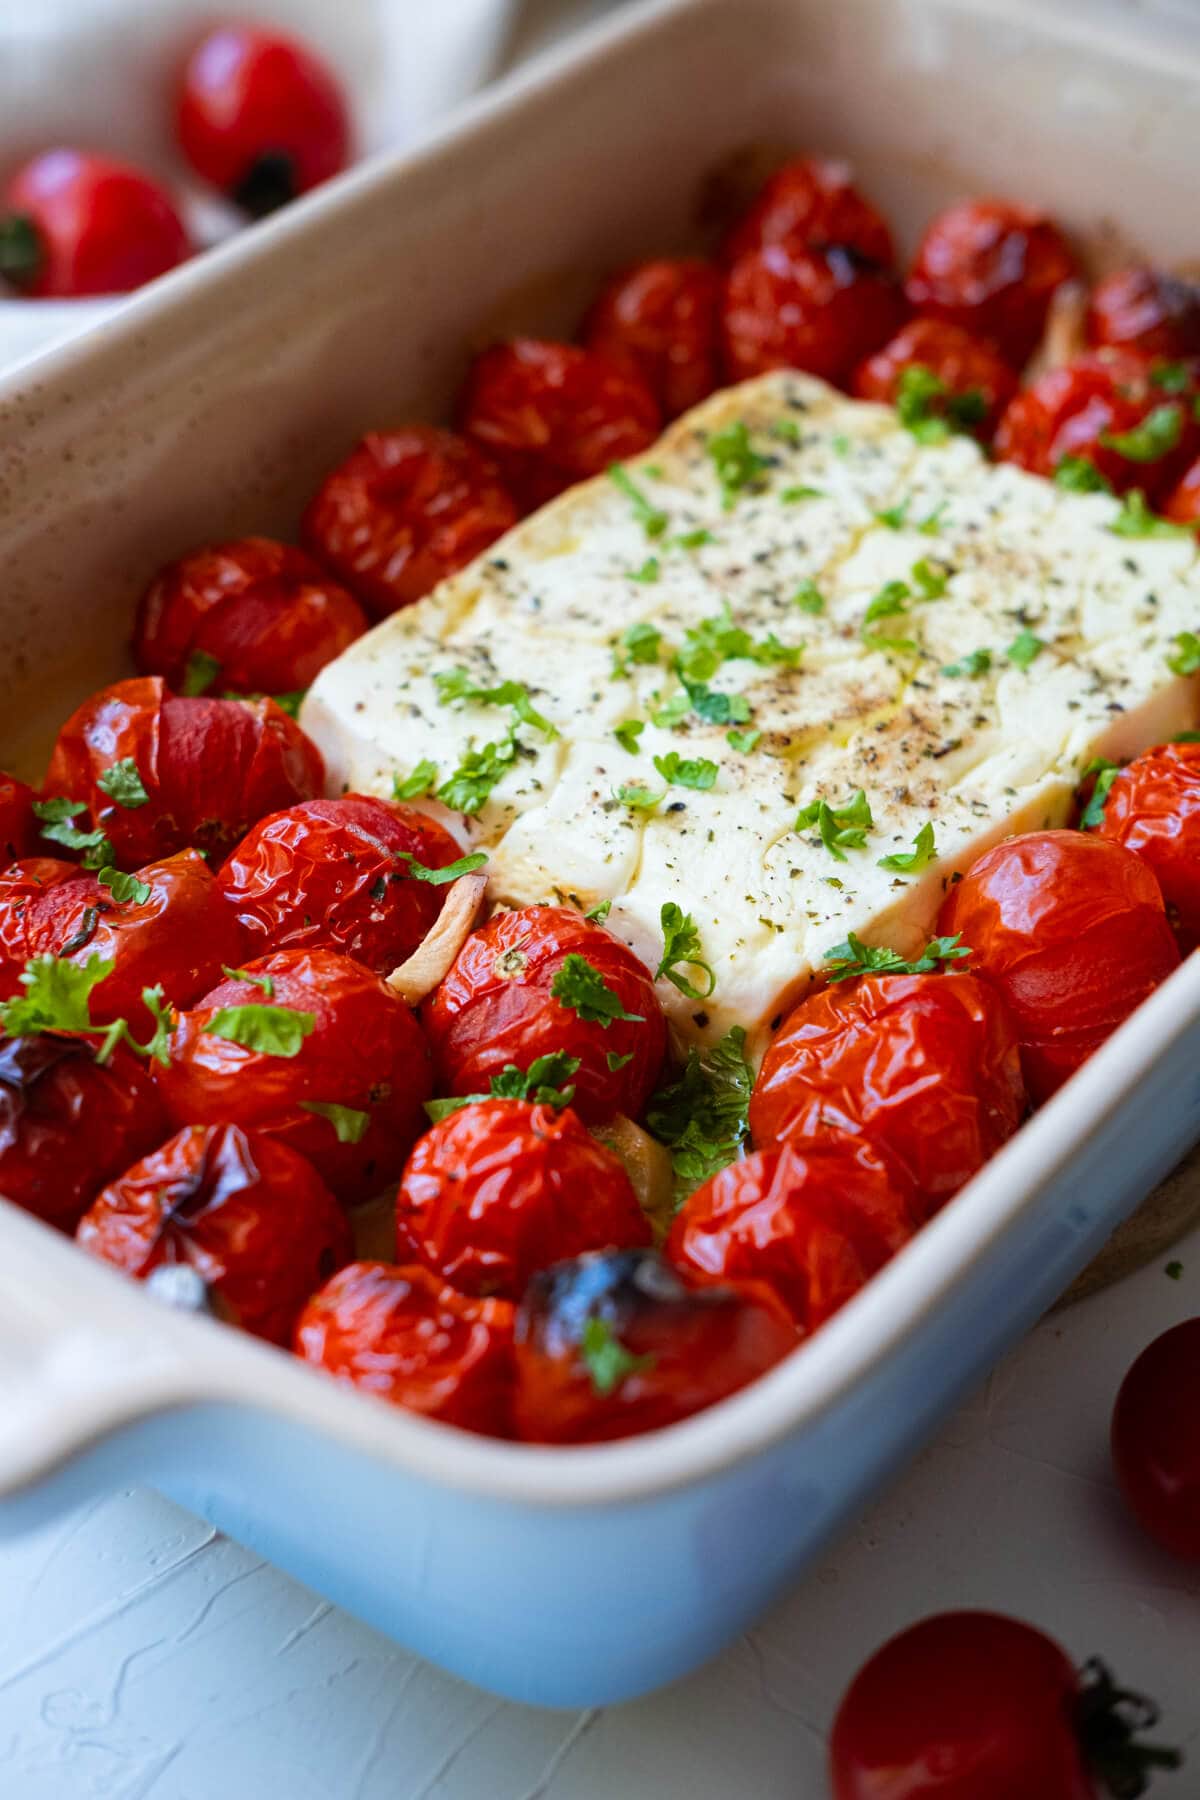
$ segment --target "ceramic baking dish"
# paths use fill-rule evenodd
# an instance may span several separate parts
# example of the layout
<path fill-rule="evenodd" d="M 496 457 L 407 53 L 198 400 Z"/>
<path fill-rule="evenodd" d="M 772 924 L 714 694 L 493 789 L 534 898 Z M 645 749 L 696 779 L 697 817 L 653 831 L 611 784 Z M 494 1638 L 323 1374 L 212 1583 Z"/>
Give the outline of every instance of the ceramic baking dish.
<path fill-rule="evenodd" d="M 119 672 L 131 598 L 159 561 L 207 537 L 293 527 L 300 499 L 364 427 L 442 409 L 471 342 L 506 326 L 563 329 L 602 266 L 683 239 L 707 170 L 740 145 L 771 143 L 846 151 L 907 236 L 932 207 L 959 191 L 996 189 L 1039 200 L 1092 238 L 1120 229 L 1166 259 L 1192 253 L 1200 58 L 1015 5 L 949 0 L 672 0 L 631 10 L 482 100 L 421 154 L 358 171 L 246 239 L 163 281 L 98 334 L 35 365 L 0 392 L 0 599 L 7 654 L 0 676 L 1 761 L 37 771 L 49 729 L 86 691 Z M 278 1352 L 205 1321 L 173 1315 L 25 1215 L 0 1203 L 0 1529 L 15 1531 L 94 1489 L 137 1481 L 155 1485 L 405 1644 L 498 1693 L 544 1704 L 599 1704 L 635 1695 L 685 1673 L 741 1630 L 1089 1259 L 1115 1225 L 1200 1135 L 1200 957 L 1193 957 L 940 1217 L 818 1337 L 750 1391 L 670 1431 L 601 1448 L 547 1451 L 475 1440 L 348 1394 Z"/>

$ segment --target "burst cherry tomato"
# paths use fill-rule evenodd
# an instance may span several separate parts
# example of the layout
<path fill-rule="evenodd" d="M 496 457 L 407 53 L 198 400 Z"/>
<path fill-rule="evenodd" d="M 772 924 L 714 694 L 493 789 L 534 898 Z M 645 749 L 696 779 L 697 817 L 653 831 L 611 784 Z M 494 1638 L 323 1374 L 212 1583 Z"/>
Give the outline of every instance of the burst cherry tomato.
<path fill-rule="evenodd" d="M 710 264 L 698 258 L 660 259 L 638 264 L 615 275 L 595 301 L 583 326 L 583 343 L 639 376 L 656 399 L 665 421 L 673 418 L 704 400 L 720 384 L 719 275 Z"/>
<path fill-rule="evenodd" d="M 12 776 L 0 773 L 0 869 L 18 860 L 35 855 L 39 844 L 38 826 L 32 810 L 34 798 L 33 790 Z"/>
<path fill-rule="evenodd" d="M 925 405 L 925 417 L 948 420 L 953 425 L 966 427 L 983 440 L 989 440 L 1003 411 L 1016 390 L 1016 375 L 989 343 L 946 321 L 917 317 L 903 326 L 894 338 L 857 368 L 851 386 L 857 397 L 893 404 L 904 390 L 904 371 L 916 368 L 935 378 L 941 389 L 932 391 Z"/>
<path fill-rule="evenodd" d="M 731 231 L 722 247 L 722 259 L 729 264 L 772 243 L 794 248 L 842 246 L 877 264 L 890 267 L 894 261 L 894 246 L 890 230 L 883 216 L 854 186 L 849 164 L 832 159 L 805 156 L 787 163 L 768 179 L 752 205 Z"/>
<path fill-rule="evenodd" d="M 569 909 L 546 906 L 499 913 L 467 939 L 453 966 L 426 1006 L 423 1016 L 438 1067 L 439 1091 L 455 1095 L 489 1092 L 489 1081 L 511 1063 L 526 1072 L 536 1058 L 559 1052 L 579 1059 L 573 1106 L 584 1120 L 599 1121 L 618 1111 L 636 1119 L 655 1085 L 666 1050 L 666 1026 L 648 969 L 610 931 Z"/>
<path fill-rule="evenodd" d="M 723 304 L 723 326 L 726 368 L 732 380 L 741 380 L 779 367 L 796 367 L 835 383 L 847 384 L 856 366 L 896 332 L 907 310 L 900 288 L 889 271 L 840 246 L 817 248 L 772 244 L 741 257 L 729 270 Z"/>
<path fill-rule="evenodd" d="M 308 1302 L 295 1331 L 296 1352 L 340 1381 L 421 1414 L 461 1428 L 499 1437 L 512 1436 L 513 1306 L 509 1301 L 465 1297 L 420 1266 L 399 1267 L 377 1262 L 357 1262 L 344 1269 Z"/>
<path fill-rule="evenodd" d="M 270 700 L 251 702 L 171 695 L 160 677 L 143 677 L 120 682 L 93 695 L 71 716 L 59 733 L 47 775 L 46 791 L 86 803 L 96 825 L 108 835 L 115 860 L 126 868 L 192 845 L 215 856 L 226 853 L 263 816 L 320 793 L 325 773 L 320 755 L 297 725 Z"/>
<path fill-rule="evenodd" d="M 982 199 L 959 202 L 938 215 L 925 230 L 905 287 L 914 311 L 944 319 L 991 341 L 1016 368 L 1030 357 L 1042 334 L 1053 295 L 1060 285 L 1078 274 L 1077 261 L 1062 231 L 1052 220 L 1037 211 L 1002 200 Z"/>
<path fill-rule="evenodd" d="M 459 402 L 459 423 L 468 436 L 497 462 L 506 485 L 525 511 L 532 511 L 573 484 L 603 472 L 610 464 L 637 455 L 657 438 L 662 420 L 655 399 L 640 377 L 596 351 L 553 342 L 519 339 L 484 350 L 472 363 Z"/>
<path fill-rule="evenodd" d="M 225 24 L 211 31 L 193 50 L 183 70 L 177 104 L 177 131 L 182 152 L 198 175 L 229 195 L 254 216 L 264 215 L 338 173 L 347 164 L 351 133 L 345 102 L 334 76 L 312 51 L 294 39 L 246 24 Z"/>
<path fill-rule="evenodd" d="M 1138 1357 L 1121 1385 L 1112 1419 L 1112 1450 L 1116 1472 L 1124 1497 L 1144 1530 L 1168 1552 L 1191 1561 L 1200 1560 L 1200 1362 L 1200 1318 L 1192 1318 L 1157 1337 Z"/>
<path fill-rule="evenodd" d="M 1179 955 L 1155 876 L 1144 862 L 1117 843 L 1077 831 L 1035 832 L 1007 840 L 979 858 L 945 899 L 938 920 L 939 933 L 959 934 L 972 951 L 972 967 L 1004 996 L 1017 1028 L 1026 1083 L 1035 1104 L 1047 1099 L 1178 965 Z"/>
<path fill-rule="evenodd" d="M 1200 743 L 1169 743 L 1148 751 L 1116 775 L 1106 800 L 1098 834 L 1136 853 L 1152 869 L 1169 909 L 1174 909 L 1181 945 L 1186 952 L 1200 943 Z"/>
<path fill-rule="evenodd" d="M 251 961 L 236 978 L 223 981 L 180 1017 L 171 1039 L 169 1066 L 157 1072 L 168 1108 L 176 1124 L 232 1122 L 282 1139 L 309 1159 L 344 1205 L 373 1196 L 397 1177 L 425 1119 L 422 1105 L 432 1091 L 428 1050 L 411 1011 L 375 974 L 348 958 L 326 950 L 287 950 Z"/>
<path fill-rule="evenodd" d="M 1176 485 L 1160 504 L 1161 510 L 1168 519 L 1181 524 L 1190 524 L 1200 519 L 1200 459 L 1197 459 L 1185 472 Z"/>
<path fill-rule="evenodd" d="M 32 158 L 9 182 L 0 205 L 0 276 L 30 297 L 74 297 L 123 293 L 133 290 L 180 263 L 191 252 L 186 230 L 167 191 L 137 169 L 113 158 L 57 147 Z"/>
<path fill-rule="evenodd" d="M 1160 269 L 1142 266 L 1118 270 L 1101 281 L 1092 292 L 1087 315 L 1087 337 L 1092 344 L 1131 348 L 1153 356 L 1171 360 L 1200 356 L 1200 285 Z"/>
<path fill-rule="evenodd" d="M 14 863 L 0 872 L 0 999 L 21 991 L 17 978 L 30 954 L 25 919 L 27 907 L 45 890 L 60 882 L 74 880 L 80 873 L 77 865 L 49 857 L 29 857 Z"/>

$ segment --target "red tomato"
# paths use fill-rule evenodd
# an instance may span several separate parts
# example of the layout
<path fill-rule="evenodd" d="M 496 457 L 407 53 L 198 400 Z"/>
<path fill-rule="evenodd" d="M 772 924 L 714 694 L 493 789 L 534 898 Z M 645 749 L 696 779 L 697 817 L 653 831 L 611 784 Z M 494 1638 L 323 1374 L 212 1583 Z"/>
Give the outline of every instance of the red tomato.
<path fill-rule="evenodd" d="M 512 1436 L 513 1306 L 505 1300 L 467 1298 L 420 1266 L 399 1267 L 377 1262 L 357 1262 L 335 1275 L 309 1302 L 296 1326 L 295 1345 L 298 1354 L 339 1380 L 401 1407 L 461 1428 L 499 1437 Z"/>
<path fill-rule="evenodd" d="M 77 1240 L 86 1251 L 142 1280 L 164 1264 L 188 1264 L 202 1275 L 223 1316 L 246 1331 L 276 1343 L 288 1343 L 296 1319 L 312 1291 L 352 1256 L 351 1233 L 343 1212 L 315 1169 L 300 1155 L 271 1137 L 224 1124 L 188 1127 L 131 1166 L 102 1190 L 78 1225 Z"/>
<path fill-rule="evenodd" d="M 23 858 L 0 872 L 0 999 L 21 992 L 18 977 L 30 954 L 26 932 L 26 909 L 45 890 L 60 882 L 74 880 L 81 873 L 76 865 L 48 857 Z"/>
<path fill-rule="evenodd" d="M 181 150 L 196 173 L 228 194 L 257 218 L 342 171 L 349 157 L 351 132 L 345 102 L 335 77 L 315 53 L 293 38 L 246 24 L 229 23 L 213 30 L 194 48 L 183 69 L 177 102 L 177 132 Z"/>
<path fill-rule="evenodd" d="M 84 802 L 111 842 L 115 861 L 128 868 L 191 846 L 217 856 L 226 853 L 262 816 L 318 794 L 325 778 L 321 756 L 297 725 L 269 699 L 252 702 L 173 696 L 157 676 L 121 681 L 93 695 L 71 716 L 59 733 L 46 778 L 46 792 Z M 107 785 L 117 781 L 116 764 L 139 781 L 147 798 L 109 793 Z"/>
<path fill-rule="evenodd" d="M 989 343 L 950 323 L 932 318 L 916 318 L 901 327 L 897 335 L 857 368 L 850 388 L 858 397 L 894 405 L 905 369 L 916 367 L 929 371 L 942 384 L 943 394 L 929 400 L 928 416 L 955 418 L 954 402 L 958 401 L 962 419 L 981 440 L 990 440 L 1000 415 L 1016 391 L 1016 376 Z M 967 417 L 964 404 L 972 410 Z"/>
<path fill-rule="evenodd" d="M 456 1095 L 488 1092 L 490 1079 L 511 1063 L 525 1072 L 536 1058 L 558 1052 L 580 1059 L 573 1107 L 587 1121 L 601 1121 L 617 1111 L 637 1119 L 656 1084 L 667 1045 L 666 1025 L 648 969 L 612 932 L 569 909 L 545 906 L 497 914 L 467 939 L 453 966 L 425 1006 L 423 1016 L 438 1070 L 440 1092 Z M 589 1006 L 585 995 L 596 977 L 615 999 Z M 577 1006 L 551 993 L 556 980 L 575 996 Z M 600 1016 L 603 1007 L 637 1016 L 629 1019 Z M 562 969 L 570 956 L 576 959 L 564 976 Z M 589 965 L 590 973 L 579 968 L 580 957 Z"/>
<path fill-rule="evenodd" d="M 1200 1342 L 1200 1318 L 1189 1319 L 1162 1334 L 1143 1351 L 1126 1376 L 1117 1398 L 1112 1421 L 1112 1451 L 1116 1473 L 1125 1499 L 1144 1530 L 1169 1553 L 1188 1560 L 1200 1560 Z"/>
<path fill-rule="evenodd" d="M 1034 1103 L 1045 1101 L 1178 965 L 1179 955 L 1155 877 L 1145 863 L 1118 844 L 1080 832 L 1061 830 L 1031 833 L 1007 840 L 981 856 L 946 897 L 938 918 L 939 933 L 960 934 L 973 953 L 972 968 L 1004 996 L 1016 1025 L 1026 1083 Z"/>
<path fill-rule="evenodd" d="M 426 1122 L 422 1105 L 432 1091 L 428 1050 L 412 1012 L 375 974 L 348 958 L 326 950 L 287 950 L 249 962 L 239 979 L 224 980 L 178 1019 L 170 1044 L 170 1065 L 156 1073 L 175 1124 L 232 1122 L 279 1138 L 308 1158 L 344 1205 L 374 1196 L 399 1175 L 411 1146 Z M 299 1041 L 284 1036 L 289 1021 L 283 1015 L 300 1014 L 305 1033 Z M 253 1011 L 229 1019 L 227 1008 Z"/>
<path fill-rule="evenodd" d="M 1143 266 L 1118 270 L 1099 282 L 1092 292 L 1087 315 L 1087 337 L 1092 344 L 1132 348 L 1149 355 L 1172 360 L 1200 356 L 1200 285 L 1157 268 Z"/>
<path fill-rule="evenodd" d="M 0 772 L 0 870 L 19 859 L 35 856 L 39 843 L 38 824 L 31 809 L 35 796 L 32 789 L 15 778 Z"/>
<path fill-rule="evenodd" d="M 769 178 L 751 207 L 728 235 L 722 247 L 722 259 L 729 264 L 772 243 L 791 249 L 844 247 L 879 265 L 890 266 L 894 263 L 894 245 L 888 224 L 876 208 L 853 186 L 851 166 L 836 159 L 805 157 L 790 161 Z"/>
<path fill-rule="evenodd" d="M 473 1103 L 446 1116 L 418 1141 L 405 1170 L 397 1197 L 397 1238 L 402 1256 L 409 1253 L 464 1293 L 519 1298 L 532 1274 L 550 1263 L 599 1248 L 648 1244 L 652 1236 L 622 1163 L 591 1136 L 573 1112 L 510 1098 Z"/>
<path fill-rule="evenodd" d="M 640 377 L 598 352 L 564 344 L 524 338 L 490 347 L 474 359 L 459 398 L 460 428 L 497 462 L 506 485 L 524 511 L 532 511 L 568 487 L 646 449 L 659 435 L 661 420 L 655 399 Z"/>
<path fill-rule="evenodd" d="M 945 319 L 991 341 L 1015 367 L 1020 367 L 1033 352 L 1043 332 L 1052 296 L 1061 283 L 1079 274 L 1077 261 L 1061 229 L 1042 213 L 1001 199 L 959 201 L 934 218 L 921 240 L 905 288 L 914 311 Z"/>
<path fill-rule="evenodd" d="M 1160 505 L 1160 509 L 1167 518 L 1177 523 L 1188 524 L 1200 519 L 1200 459 L 1196 459 L 1190 466 Z"/>
<path fill-rule="evenodd" d="M 186 230 L 167 191 L 136 168 L 110 158 L 67 148 L 43 151 L 17 171 L 6 187 L 0 207 L 0 276 L 29 297 L 75 297 L 122 293 L 133 290 L 179 264 L 191 252 Z"/>
<path fill-rule="evenodd" d="M 1200 942 L 1200 743 L 1168 743 L 1144 753 L 1117 775 L 1108 794 L 1098 834 L 1137 854 L 1152 869 L 1168 908 L 1174 910 L 1181 947 L 1187 952 Z"/>
<path fill-rule="evenodd" d="M 109 1065 L 98 1065 L 94 1046 L 83 1039 L 41 1033 L 33 1036 L 0 1039 L 0 1195 L 59 1228 L 71 1231 L 102 1185 L 163 1139 L 167 1126 L 158 1092 L 148 1072 L 126 1048 L 118 1046 Z"/>
<path fill-rule="evenodd" d="M 563 1444 L 605 1441 L 665 1427 L 731 1395 L 775 1365 L 797 1345 L 796 1327 L 770 1288 L 754 1283 L 717 1286 L 671 1268 L 654 1250 L 596 1252 L 545 1270 L 532 1279 L 516 1317 L 516 1431 L 526 1441 Z"/>
<path fill-rule="evenodd" d="M 773 244 L 741 257 L 729 270 L 723 304 L 723 329 L 727 372 L 732 380 L 741 380 L 779 367 L 796 367 L 835 383 L 846 385 L 857 365 L 898 331 L 907 311 L 900 288 L 891 273 L 838 246 L 819 248 Z"/>
<path fill-rule="evenodd" d="M 719 277 L 712 265 L 698 258 L 661 259 L 640 263 L 615 275 L 600 292 L 585 320 L 582 335 L 587 349 L 602 353 L 640 378 L 656 399 L 664 420 L 672 419 L 705 399 L 720 384 Z"/>
<path fill-rule="evenodd" d="M 330 472 L 307 506 L 300 531 L 308 548 L 343 580 L 379 618 L 419 600 L 438 583 L 477 557 L 517 522 L 517 509 L 491 460 L 453 432 L 416 423 L 391 432 L 368 434 L 348 457 Z"/>
<path fill-rule="evenodd" d="M 139 671 L 162 676 L 172 687 L 194 694 L 213 688 L 251 693 L 288 694 L 307 688 L 319 671 L 367 629 L 367 619 L 357 601 L 301 550 L 266 538 L 247 538 L 199 550 L 163 568 L 140 599 L 132 650 Z"/>

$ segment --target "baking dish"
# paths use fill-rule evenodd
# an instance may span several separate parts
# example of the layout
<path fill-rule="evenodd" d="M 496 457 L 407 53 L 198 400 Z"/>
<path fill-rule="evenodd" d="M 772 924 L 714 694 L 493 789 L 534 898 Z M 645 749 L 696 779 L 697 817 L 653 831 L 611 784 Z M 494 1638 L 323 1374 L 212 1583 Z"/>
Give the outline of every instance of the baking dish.
<path fill-rule="evenodd" d="M 90 341 L 66 346 L 0 392 L 0 602 L 11 652 L 0 676 L 1 760 L 36 770 L 48 729 L 83 693 L 117 672 L 132 594 L 165 557 L 210 536 L 293 527 L 300 498 L 366 425 L 442 409 L 470 342 L 511 325 L 561 330 L 604 265 L 681 239 L 707 170 L 739 145 L 776 142 L 845 150 L 904 230 L 956 191 L 997 188 L 1044 201 L 1084 235 L 1111 234 L 1113 202 L 1137 243 L 1168 260 L 1188 253 L 1196 58 L 996 0 L 669 0 L 636 9 L 490 94 L 417 156 L 354 173 L 247 239 L 165 280 Z M 346 1393 L 257 1342 L 165 1310 L 26 1216 L 0 1205 L 0 1528 L 13 1532 L 89 1491 L 134 1480 L 152 1483 L 412 1648 L 500 1694 L 542 1704 L 593 1705 L 631 1697 L 687 1672 L 743 1628 L 1017 1334 L 1053 1300 L 1119 1221 L 1200 1135 L 1200 957 L 1193 957 L 882 1275 L 800 1352 L 752 1389 L 668 1432 L 600 1448 L 553 1452 L 473 1440 Z"/>

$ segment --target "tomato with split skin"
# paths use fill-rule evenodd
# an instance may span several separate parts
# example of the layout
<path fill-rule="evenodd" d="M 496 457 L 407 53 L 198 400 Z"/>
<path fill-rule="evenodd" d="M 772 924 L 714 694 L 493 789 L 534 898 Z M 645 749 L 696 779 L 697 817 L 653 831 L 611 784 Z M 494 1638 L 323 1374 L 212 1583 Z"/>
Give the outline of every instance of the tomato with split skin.
<path fill-rule="evenodd" d="M 740 381 L 779 368 L 798 368 L 837 385 L 846 385 L 859 364 L 893 336 L 909 311 L 893 273 L 843 246 L 816 247 L 770 243 L 737 259 L 727 273 L 722 313 L 725 364 L 729 380 Z"/>
<path fill-rule="evenodd" d="M 1042 212 L 1001 199 L 985 198 L 960 201 L 936 216 L 924 231 L 906 282 L 906 293 L 915 312 L 946 320 L 994 343 L 1002 355 L 1017 369 L 1027 361 L 1041 338 L 1055 291 L 1078 274 L 1078 262 L 1061 228 Z"/>
<path fill-rule="evenodd" d="M 721 260 L 730 265 L 744 255 L 775 243 L 791 248 L 843 246 L 884 267 L 892 266 L 896 257 L 891 230 L 881 213 L 856 187 L 850 165 L 834 158 L 807 156 L 791 160 L 770 176 L 747 211 L 735 224 L 722 245 Z"/>
<path fill-rule="evenodd" d="M 1180 944 L 1185 953 L 1200 944 L 1200 743 L 1167 743 L 1143 753 L 1117 774 L 1105 800 L 1098 834 L 1136 854 L 1153 872 L 1176 926 Z"/>
<path fill-rule="evenodd" d="M 32 809 L 35 798 L 34 790 L 16 778 L 0 772 L 0 870 L 19 860 L 36 855 L 39 843 L 37 821 Z"/>
<path fill-rule="evenodd" d="M 662 258 L 634 265 L 615 274 L 602 289 L 585 319 L 581 336 L 587 349 L 597 351 L 639 376 L 656 400 L 665 422 L 705 400 L 720 385 L 719 275 L 712 265 L 699 258 Z"/>
<path fill-rule="evenodd" d="M 989 441 L 1004 409 L 1016 391 L 1016 375 L 990 343 L 947 321 L 921 317 L 905 323 L 892 339 L 857 368 L 851 385 L 856 397 L 894 405 L 904 390 L 905 371 L 915 369 L 927 372 L 942 389 L 930 397 L 925 417 L 960 423 L 983 441 Z"/>
<path fill-rule="evenodd" d="M 1131 348 L 1148 355 L 1172 361 L 1200 356 L 1200 284 L 1151 266 L 1136 266 L 1112 272 L 1095 286 L 1090 297 L 1086 321 L 1087 338 L 1092 345 Z"/>
<path fill-rule="evenodd" d="M 27 907 L 47 889 L 61 882 L 74 880 L 81 874 L 77 865 L 57 858 L 33 856 L 20 859 L 0 872 L 0 998 L 7 998 L 21 990 L 17 979 L 30 955 L 25 923 Z"/>

